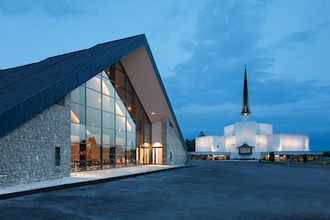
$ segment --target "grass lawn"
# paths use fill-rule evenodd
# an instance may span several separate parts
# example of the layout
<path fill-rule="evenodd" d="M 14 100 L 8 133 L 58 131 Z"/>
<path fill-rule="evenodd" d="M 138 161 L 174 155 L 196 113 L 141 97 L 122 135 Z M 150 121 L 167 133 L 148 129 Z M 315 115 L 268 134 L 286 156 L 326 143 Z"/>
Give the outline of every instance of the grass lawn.
<path fill-rule="evenodd" d="M 313 160 L 307 161 L 307 163 L 305 163 L 302 161 L 295 161 L 291 162 L 283 161 L 276 161 L 272 162 L 268 160 L 260 160 L 261 163 L 280 164 L 286 164 L 303 165 L 314 165 L 330 167 L 330 158 L 328 157 L 327 157 L 323 159 Z"/>

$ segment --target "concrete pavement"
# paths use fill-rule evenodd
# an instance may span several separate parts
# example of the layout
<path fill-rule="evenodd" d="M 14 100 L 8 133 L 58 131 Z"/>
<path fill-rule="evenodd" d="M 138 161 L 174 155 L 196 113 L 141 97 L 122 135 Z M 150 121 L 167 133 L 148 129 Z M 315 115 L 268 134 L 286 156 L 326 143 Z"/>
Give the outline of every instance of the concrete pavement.
<path fill-rule="evenodd" d="M 123 174 L 133 175 L 133 178 L 122 178 L 126 175 L 112 177 L 118 181 L 110 181 L 95 179 L 91 182 L 81 186 L 54 190 L 47 190 L 6 199 L 0 199 L 1 220 L 23 219 L 27 220 L 44 219 L 54 220 L 63 219 L 73 219 L 86 220 L 95 219 L 114 220 L 143 219 L 158 220 L 169 219 L 173 220 L 190 219 L 262 220 L 266 219 L 273 220 L 330 220 L 330 214 L 330 183 L 329 167 L 305 165 L 260 163 L 247 161 L 188 161 L 187 169 L 174 169 L 161 173 L 159 168 L 152 173 L 145 175 L 141 175 L 128 172 Z M 88 179 L 93 177 L 81 177 Z"/>
<path fill-rule="evenodd" d="M 8 187 L 0 188 L 0 199 L 18 196 L 38 192 L 57 189 L 66 188 L 77 186 L 86 185 L 99 182 L 121 179 L 144 174 L 185 167 L 187 165 L 141 165 L 137 166 L 127 167 L 121 168 L 111 169 L 71 173 L 70 177 L 39 182 L 24 184 Z"/>

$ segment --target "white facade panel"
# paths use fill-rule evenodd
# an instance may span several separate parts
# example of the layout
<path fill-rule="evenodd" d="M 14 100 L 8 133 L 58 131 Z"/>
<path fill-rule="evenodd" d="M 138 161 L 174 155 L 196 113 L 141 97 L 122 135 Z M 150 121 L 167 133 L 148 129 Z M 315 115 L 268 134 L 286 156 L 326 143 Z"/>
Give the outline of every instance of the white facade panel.
<path fill-rule="evenodd" d="M 210 152 L 212 148 L 213 142 L 213 136 L 203 136 L 201 137 L 197 137 L 195 140 L 195 151 L 198 152 Z"/>
<path fill-rule="evenodd" d="M 272 124 L 258 123 L 257 134 L 262 135 L 268 135 L 273 134 L 273 126 Z"/>
<path fill-rule="evenodd" d="M 280 144 L 279 149 L 282 151 L 308 151 L 309 149 L 309 142 L 308 138 L 309 139 L 306 135 L 288 134 L 279 134 L 280 138 Z"/>
<path fill-rule="evenodd" d="M 263 152 L 267 151 L 268 137 L 267 135 L 256 135 L 256 143 L 254 151 L 257 152 Z"/>
<path fill-rule="evenodd" d="M 213 136 L 213 145 L 212 152 L 224 152 L 226 151 L 225 148 L 226 150 L 225 145 L 224 136 Z"/>
<path fill-rule="evenodd" d="M 233 124 L 229 125 L 224 127 L 224 136 L 230 136 L 235 135 L 235 125 Z"/>
<path fill-rule="evenodd" d="M 235 131 L 236 147 L 242 146 L 243 144 L 247 144 L 250 146 L 255 146 L 256 139 L 254 138 L 256 137 L 257 123 L 254 121 L 249 121 L 247 122 L 239 122 L 235 123 Z"/>

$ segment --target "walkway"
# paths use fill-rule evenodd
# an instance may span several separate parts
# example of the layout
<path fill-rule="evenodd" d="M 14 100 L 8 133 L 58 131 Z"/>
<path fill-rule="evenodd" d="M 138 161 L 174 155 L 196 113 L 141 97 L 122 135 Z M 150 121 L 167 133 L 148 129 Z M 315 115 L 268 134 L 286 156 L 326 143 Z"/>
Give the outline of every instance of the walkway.
<path fill-rule="evenodd" d="M 113 169 L 90 171 L 72 173 L 71 177 L 67 177 L 59 179 L 49 180 L 40 182 L 24 184 L 8 187 L 0 188 L 0 199 L 28 194 L 32 193 L 37 192 L 62 188 L 66 188 L 70 187 L 90 184 L 100 182 L 121 179 L 143 174 L 185 167 L 187 165 L 144 165 L 140 166 L 136 166 L 128 167 Z"/>

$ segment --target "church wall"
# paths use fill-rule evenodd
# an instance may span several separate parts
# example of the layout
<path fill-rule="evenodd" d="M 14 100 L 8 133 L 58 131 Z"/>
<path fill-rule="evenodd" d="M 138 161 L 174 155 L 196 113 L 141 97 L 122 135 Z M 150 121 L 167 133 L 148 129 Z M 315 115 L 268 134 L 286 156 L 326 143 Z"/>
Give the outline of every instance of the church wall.
<path fill-rule="evenodd" d="M 195 140 L 195 144 L 196 152 L 224 152 L 226 148 L 225 144 L 225 140 L 224 136 L 205 136 L 201 137 L 197 137 Z"/>
<path fill-rule="evenodd" d="M 257 152 L 263 152 L 267 151 L 268 137 L 267 135 L 256 135 L 256 145 L 254 151 Z"/>
<path fill-rule="evenodd" d="M 0 186 L 3 187 L 16 185 L 25 183 L 36 182 L 70 176 L 70 154 L 71 150 L 70 145 L 70 97 L 68 94 L 64 99 L 64 105 L 54 104 L 14 130 L 6 135 L 0 138 Z"/>
<path fill-rule="evenodd" d="M 255 138 L 257 127 L 257 123 L 254 121 L 248 121 L 246 122 L 239 122 L 235 123 L 235 131 L 236 143 L 236 147 L 239 146 L 244 145 L 242 144 L 246 143 L 251 146 L 255 146 L 256 142 Z"/>
<path fill-rule="evenodd" d="M 182 141 L 179 136 L 174 129 L 169 120 L 166 116 L 162 120 L 162 126 L 163 148 L 163 164 L 171 165 L 175 165 L 186 164 L 187 160 L 187 154 L 186 150 L 183 145 Z"/>
<path fill-rule="evenodd" d="M 235 152 L 237 151 L 236 148 L 235 136 L 229 136 L 225 137 L 225 151 L 228 152 Z"/>
<path fill-rule="evenodd" d="M 280 144 L 279 149 L 283 151 L 308 151 L 309 149 L 309 140 L 308 136 L 304 135 L 294 134 L 281 134 L 283 133 L 279 134 L 280 140 Z"/>
<path fill-rule="evenodd" d="M 262 135 L 268 135 L 273 134 L 273 126 L 272 124 L 258 123 L 257 126 L 257 134 Z"/>
<path fill-rule="evenodd" d="M 213 145 L 211 150 L 213 151 L 211 152 L 225 152 L 225 148 L 226 150 L 225 145 L 224 136 L 213 136 Z"/>
<path fill-rule="evenodd" d="M 195 151 L 198 152 L 210 152 L 213 144 L 213 136 L 205 136 L 201 137 L 197 137 L 195 140 Z"/>
<path fill-rule="evenodd" d="M 268 144 L 266 152 L 267 151 L 279 151 L 280 149 L 279 150 L 280 142 L 280 135 L 278 134 L 274 134 L 272 135 L 268 135 Z"/>
<path fill-rule="evenodd" d="M 224 136 L 228 136 L 235 135 L 235 125 L 233 124 L 229 125 L 224 127 Z"/>

